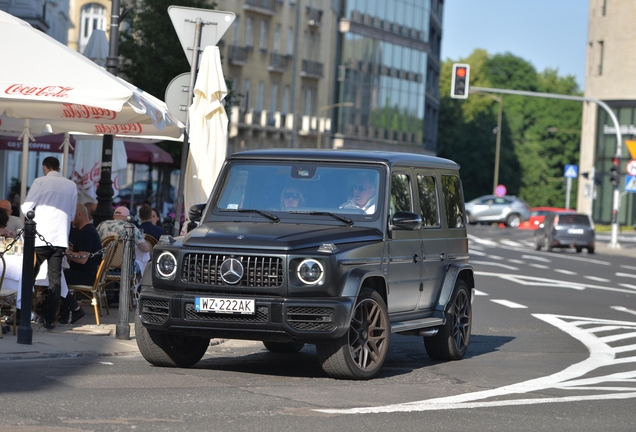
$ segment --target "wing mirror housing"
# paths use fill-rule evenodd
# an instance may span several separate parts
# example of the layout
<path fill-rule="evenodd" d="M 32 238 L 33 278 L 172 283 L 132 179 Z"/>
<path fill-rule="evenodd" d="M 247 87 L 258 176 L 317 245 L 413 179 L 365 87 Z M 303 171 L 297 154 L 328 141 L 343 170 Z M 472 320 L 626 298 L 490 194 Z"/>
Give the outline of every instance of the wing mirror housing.
<path fill-rule="evenodd" d="M 422 224 L 422 220 L 420 216 L 416 213 L 401 211 L 397 211 L 394 215 L 392 219 L 392 225 L 395 227 L 406 230 L 417 230 L 421 228 Z"/>
<path fill-rule="evenodd" d="M 203 211 L 206 205 L 205 203 L 201 204 L 196 204 L 190 207 L 190 208 L 188 212 L 188 218 L 189 220 L 194 222 L 198 222 L 201 220 Z"/>

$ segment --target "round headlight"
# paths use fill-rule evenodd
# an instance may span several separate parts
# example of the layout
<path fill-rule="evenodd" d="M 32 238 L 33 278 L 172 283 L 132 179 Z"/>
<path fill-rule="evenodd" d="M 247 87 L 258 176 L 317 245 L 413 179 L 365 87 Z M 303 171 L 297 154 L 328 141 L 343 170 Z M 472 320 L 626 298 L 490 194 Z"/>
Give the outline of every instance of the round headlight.
<path fill-rule="evenodd" d="M 306 259 L 302 261 L 298 267 L 297 272 L 298 278 L 304 283 L 308 285 L 313 285 L 319 283 L 322 279 L 324 272 L 323 267 L 321 263 L 314 259 Z"/>
<path fill-rule="evenodd" d="M 177 267 L 177 263 L 175 257 L 169 252 L 163 252 L 158 258 L 156 263 L 156 267 L 157 271 L 162 277 L 169 278 L 173 276 L 176 272 Z"/>

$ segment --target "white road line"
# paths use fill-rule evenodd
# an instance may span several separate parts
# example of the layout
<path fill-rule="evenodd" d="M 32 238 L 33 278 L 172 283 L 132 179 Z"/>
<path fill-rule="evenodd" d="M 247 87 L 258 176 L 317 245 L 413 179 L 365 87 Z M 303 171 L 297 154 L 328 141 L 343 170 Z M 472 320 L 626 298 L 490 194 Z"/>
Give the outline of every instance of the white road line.
<path fill-rule="evenodd" d="M 508 246 L 515 247 L 519 248 L 524 246 L 522 244 L 511 240 L 506 239 L 502 239 L 501 241 L 500 239 L 500 243 Z"/>
<path fill-rule="evenodd" d="M 477 296 L 488 296 L 488 294 L 482 291 L 475 289 L 473 291 L 476 297 Z"/>
<path fill-rule="evenodd" d="M 597 281 L 600 282 L 610 282 L 610 280 L 608 279 L 594 276 L 584 275 L 584 278 L 591 280 Z"/>
<path fill-rule="evenodd" d="M 636 338 L 636 332 L 631 332 L 633 333 L 625 333 L 598 338 L 605 343 L 628 339 Z"/>
<path fill-rule="evenodd" d="M 494 260 L 499 261 L 504 260 L 504 258 L 496 255 L 488 255 L 489 258 Z"/>
<path fill-rule="evenodd" d="M 627 284 L 621 283 L 620 283 L 617 285 L 632 289 L 635 289 L 636 291 L 636 285 Z"/>
<path fill-rule="evenodd" d="M 468 263 L 475 265 L 495 266 L 504 268 L 510 270 L 519 270 L 519 268 L 517 267 L 510 266 L 500 263 L 487 262 L 479 261 L 471 261 Z"/>
<path fill-rule="evenodd" d="M 516 274 L 494 273 L 475 271 L 474 275 L 496 277 L 525 286 L 540 287 L 538 286 L 573 289 L 581 291 L 587 289 L 594 289 L 606 291 L 625 293 L 633 294 L 633 290 L 594 285 L 583 283 L 572 282 L 553 279 L 534 277 Z"/>
<path fill-rule="evenodd" d="M 517 309 L 527 308 L 528 307 L 514 302 L 502 299 L 491 299 L 492 302 L 505 306 L 510 308 Z"/>
<path fill-rule="evenodd" d="M 514 264 L 525 264 L 525 261 L 521 260 L 513 259 L 508 259 L 507 261 Z"/>
<path fill-rule="evenodd" d="M 542 264 L 530 263 L 528 266 L 537 268 L 542 269 L 549 269 L 550 267 L 546 265 Z"/>
<path fill-rule="evenodd" d="M 543 262 L 547 263 L 551 263 L 552 261 L 552 260 L 547 258 L 529 255 L 522 255 L 523 260 L 524 259 L 528 259 Z"/>
<path fill-rule="evenodd" d="M 617 272 L 616 275 L 618 277 L 632 278 L 636 278 L 636 274 L 632 274 L 628 273 Z"/>
<path fill-rule="evenodd" d="M 480 245 L 491 246 L 496 246 L 499 244 L 496 242 L 491 240 L 478 238 L 479 237 L 475 237 L 472 235 L 468 234 L 469 241 Z"/>
<path fill-rule="evenodd" d="M 568 275 L 576 275 L 579 273 L 563 269 L 554 269 L 554 271 L 560 273 Z"/>
<path fill-rule="evenodd" d="M 620 267 L 625 269 L 632 270 L 636 270 L 636 266 L 622 265 L 620 265 Z"/>
<path fill-rule="evenodd" d="M 470 255 L 485 256 L 487 255 L 487 253 L 480 251 L 474 250 L 471 248 L 470 247 L 469 252 Z"/>
<path fill-rule="evenodd" d="M 621 306 L 611 306 L 610 308 L 618 311 L 625 312 L 631 314 L 636 315 L 636 311 L 628 309 L 628 308 Z"/>

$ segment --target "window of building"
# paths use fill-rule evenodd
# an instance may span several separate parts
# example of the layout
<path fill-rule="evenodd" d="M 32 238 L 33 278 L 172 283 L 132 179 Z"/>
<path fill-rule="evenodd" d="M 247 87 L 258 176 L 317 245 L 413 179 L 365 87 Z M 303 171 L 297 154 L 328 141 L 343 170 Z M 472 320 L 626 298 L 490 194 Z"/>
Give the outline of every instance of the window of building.
<path fill-rule="evenodd" d="M 294 36 L 293 29 L 290 27 L 287 32 L 286 45 L 286 55 L 290 55 L 290 57 L 293 53 L 293 42 L 294 42 L 293 38 Z"/>
<path fill-rule="evenodd" d="M 105 30 L 106 20 L 106 8 L 98 4 L 91 3 L 82 7 L 80 14 L 80 27 L 79 49 L 82 53 L 93 31 L 94 30 Z"/>
<path fill-rule="evenodd" d="M 244 110 L 246 111 L 250 109 L 251 103 L 250 99 L 251 93 L 251 83 L 250 79 L 245 79 L 243 83 L 243 90 Z"/>
<path fill-rule="evenodd" d="M 274 35 L 273 47 L 273 51 L 274 53 L 278 53 L 280 48 L 280 35 L 281 27 L 280 25 L 276 25 Z"/>
<path fill-rule="evenodd" d="M 262 50 L 266 50 L 267 34 L 267 22 L 263 20 L 260 22 L 259 49 Z"/>
<path fill-rule="evenodd" d="M 604 41 L 598 41 L 598 75 L 602 75 L 603 69 L 604 46 Z"/>
<path fill-rule="evenodd" d="M 290 88 L 289 86 L 285 86 L 283 94 L 282 107 L 282 113 L 288 113 L 289 109 L 289 102 Z"/>
<path fill-rule="evenodd" d="M 277 102 L 278 84 L 273 84 L 271 88 L 270 108 L 270 112 L 272 113 L 276 112 L 277 108 Z"/>
<path fill-rule="evenodd" d="M 253 21 L 251 17 L 246 18 L 246 27 L 245 46 L 247 47 L 251 47 L 253 46 L 252 41 L 252 21 Z"/>
<path fill-rule="evenodd" d="M 311 112 L 312 92 L 311 89 L 306 89 L 305 92 L 305 115 L 310 116 Z"/>
<path fill-rule="evenodd" d="M 235 20 L 233 24 L 232 35 L 232 44 L 234 45 L 238 45 L 239 39 L 239 38 L 240 16 L 236 16 Z"/>
<path fill-rule="evenodd" d="M 262 82 L 259 82 L 257 88 L 256 107 L 256 111 L 260 112 L 261 111 L 263 110 L 264 90 L 264 82 L 260 81 Z"/>

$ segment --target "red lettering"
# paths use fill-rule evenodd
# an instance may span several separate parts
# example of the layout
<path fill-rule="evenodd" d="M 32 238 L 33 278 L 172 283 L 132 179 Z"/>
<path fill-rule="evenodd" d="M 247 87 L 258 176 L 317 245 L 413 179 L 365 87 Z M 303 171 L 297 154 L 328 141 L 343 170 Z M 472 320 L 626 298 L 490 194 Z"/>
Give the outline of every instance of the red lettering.
<path fill-rule="evenodd" d="M 28 96 L 48 97 L 63 98 L 68 97 L 70 92 L 75 89 L 72 87 L 68 87 L 51 85 L 43 86 L 29 86 L 22 84 L 13 84 L 5 89 L 4 94 L 18 94 Z"/>
<path fill-rule="evenodd" d="M 95 125 L 95 133 L 101 134 L 114 135 L 134 135 L 142 133 L 142 128 L 141 124 L 137 123 L 133 123 L 131 124 L 116 125 L 108 124 L 101 124 Z"/>
<path fill-rule="evenodd" d="M 64 104 L 62 112 L 64 118 L 96 119 L 97 120 L 114 120 L 117 116 L 117 112 L 101 108 L 75 104 Z"/>

